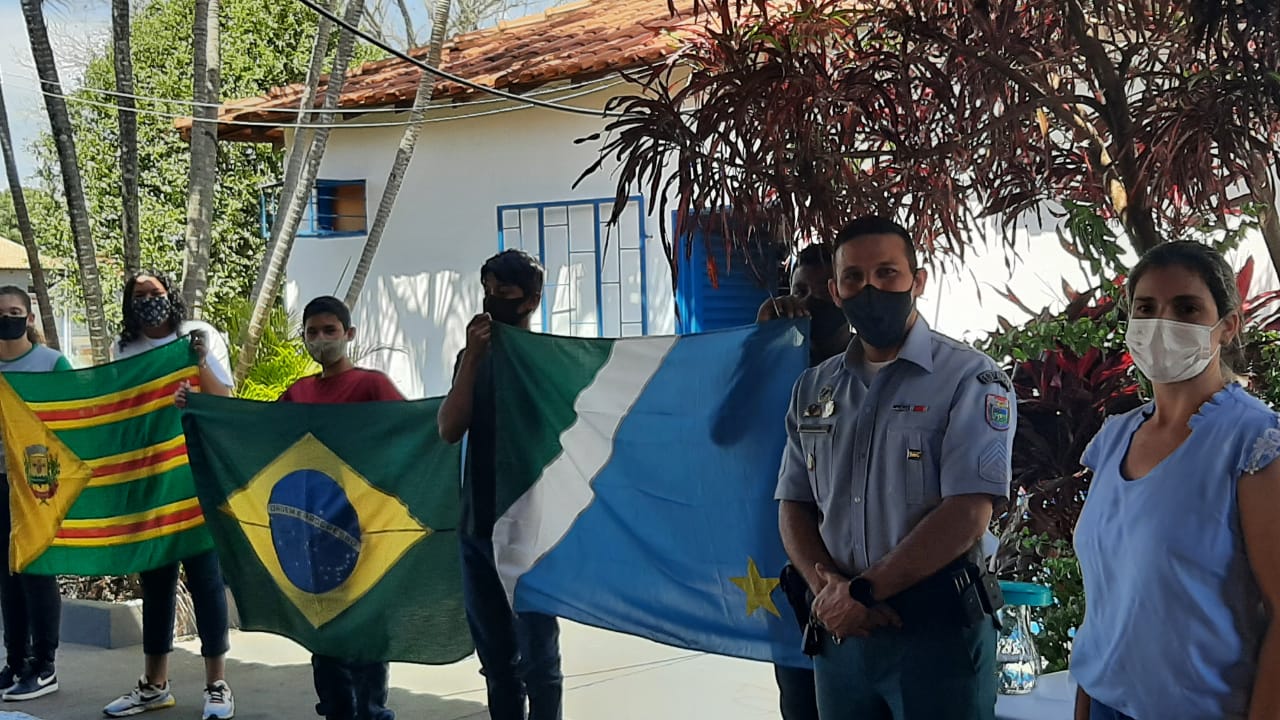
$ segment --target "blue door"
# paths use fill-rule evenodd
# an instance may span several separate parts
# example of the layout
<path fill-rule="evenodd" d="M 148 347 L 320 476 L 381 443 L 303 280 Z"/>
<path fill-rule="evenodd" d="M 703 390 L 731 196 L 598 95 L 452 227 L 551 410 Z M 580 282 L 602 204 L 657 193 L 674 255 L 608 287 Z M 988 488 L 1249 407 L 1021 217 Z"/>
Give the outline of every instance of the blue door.
<path fill-rule="evenodd" d="M 686 257 L 683 242 L 678 246 L 678 274 L 676 297 L 678 313 L 677 330 L 678 334 L 691 334 L 747 325 L 755 322 L 758 308 L 769 295 L 767 288 L 776 286 L 778 271 L 776 259 L 764 259 L 760 250 L 753 253 L 754 269 L 748 265 L 744 251 L 738 247 L 732 250 L 731 262 L 726 258 L 725 240 L 718 234 L 705 234 L 700 230 L 695 230 L 692 239 L 692 253 Z M 717 268 L 718 286 L 713 286 L 707 270 L 707 251 L 712 253 Z M 757 279 L 756 272 L 764 276 L 764 285 Z"/>

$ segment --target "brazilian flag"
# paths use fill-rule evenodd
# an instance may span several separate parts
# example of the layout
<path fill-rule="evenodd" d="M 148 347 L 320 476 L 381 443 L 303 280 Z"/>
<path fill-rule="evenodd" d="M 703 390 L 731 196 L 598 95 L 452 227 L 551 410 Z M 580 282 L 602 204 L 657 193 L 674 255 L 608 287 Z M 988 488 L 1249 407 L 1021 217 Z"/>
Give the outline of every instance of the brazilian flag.
<path fill-rule="evenodd" d="M 193 394 L 182 419 L 197 493 L 245 628 L 288 636 L 315 653 L 366 662 L 387 661 L 439 664 L 455 662 L 474 651 L 464 614 L 456 524 L 458 517 L 459 449 L 439 440 L 435 419 L 440 400 L 329 405 L 255 402 Z"/>

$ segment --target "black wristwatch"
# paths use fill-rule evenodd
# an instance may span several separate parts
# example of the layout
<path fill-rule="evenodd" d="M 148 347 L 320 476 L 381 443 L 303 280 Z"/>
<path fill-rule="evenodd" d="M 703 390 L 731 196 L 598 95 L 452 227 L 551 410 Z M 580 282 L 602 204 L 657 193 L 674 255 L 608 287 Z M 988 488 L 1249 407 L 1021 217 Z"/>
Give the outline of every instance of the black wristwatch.
<path fill-rule="evenodd" d="M 867 607 L 874 607 L 877 603 L 875 597 L 872 583 L 864 577 L 859 576 L 851 580 L 849 586 L 849 594 L 852 599 Z"/>

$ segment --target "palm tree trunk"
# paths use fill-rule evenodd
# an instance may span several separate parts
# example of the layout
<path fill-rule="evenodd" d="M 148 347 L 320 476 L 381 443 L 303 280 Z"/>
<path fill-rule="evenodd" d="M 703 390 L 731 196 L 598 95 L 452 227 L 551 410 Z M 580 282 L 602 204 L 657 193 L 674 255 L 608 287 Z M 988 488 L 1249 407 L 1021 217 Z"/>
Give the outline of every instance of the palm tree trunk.
<path fill-rule="evenodd" d="M 193 96 L 196 102 L 190 147 L 190 168 L 184 267 L 183 297 L 195 317 L 200 317 L 205 296 L 210 258 L 213 204 L 217 169 L 217 105 L 220 95 L 219 0 L 196 0 L 194 22 L 194 63 Z"/>
<path fill-rule="evenodd" d="M 65 103 L 54 56 L 43 15 L 41 0 L 20 0 L 36 68 L 45 94 L 44 99 L 57 152 L 69 215 L 94 362 L 103 363 L 109 361 L 109 344 L 96 255 L 78 161 L 71 120 Z"/>
<path fill-rule="evenodd" d="M 285 173 L 278 198 L 276 212 L 272 219 L 265 250 L 264 257 L 270 257 L 273 253 L 280 230 L 287 201 L 295 193 L 298 179 L 314 138 L 314 130 L 299 127 L 294 134 L 294 140 L 286 154 Z M 314 104 L 328 51 L 333 24 L 327 17 L 322 15 L 318 21 L 316 37 L 301 98 L 299 102 L 299 124 L 309 124 L 315 121 Z M 267 272 L 268 264 L 264 262 L 254 286 L 251 297 L 255 298 L 260 295 Z M 324 7 L 331 11 L 335 9 L 337 0 L 326 0 Z"/>
<path fill-rule="evenodd" d="M 120 142 L 120 164 L 122 188 L 122 215 L 123 251 L 126 275 L 140 269 L 140 222 L 138 164 L 138 137 L 136 107 L 133 97 L 134 85 L 131 52 L 130 0 L 112 0 L 112 22 L 113 56 L 119 114 Z"/>
<path fill-rule="evenodd" d="M 338 105 L 355 42 L 355 35 L 339 29 L 339 38 L 327 84 L 326 91 L 317 123 L 322 126 L 314 129 L 310 145 L 301 161 L 301 165 L 293 191 L 287 198 L 287 204 L 279 212 L 278 233 L 273 233 L 270 252 L 264 260 L 266 268 L 254 304 L 243 345 L 236 364 L 234 379 L 237 384 L 246 377 L 254 362 L 257 349 L 284 277 L 284 272 L 301 219 L 309 201 L 327 143 L 329 132 L 328 126 L 334 122 L 334 110 Z M 344 23 L 357 27 L 364 8 L 364 0 L 349 0 L 343 16 Z M 317 47 L 324 41 L 318 36 Z M 303 136 L 299 133 L 295 142 Z"/>
<path fill-rule="evenodd" d="M 55 349 L 60 349 L 56 323 L 46 280 L 40 260 L 36 240 L 16 163 L 10 127 L 2 88 L 0 84 L 0 145 L 7 178 L 22 241 L 26 250 L 32 284 L 36 293 L 46 344 Z"/>
<path fill-rule="evenodd" d="M 404 130 L 381 200 L 358 263 L 354 271 L 345 299 L 347 306 L 353 308 L 358 301 L 400 190 L 405 174 L 414 154 L 420 135 L 422 124 L 431 101 L 437 75 L 424 70 L 420 77 L 410 118 L 411 123 Z M 432 17 L 432 28 L 427 63 L 430 67 L 439 67 L 442 55 L 442 49 L 446 36 L 451 0 L 437 0 Z"/>
<path fill-rule="evenodd" d="M 414 29 L 413 17 L 406 0 L 395 0 L 400 12 L 405 28 L 406 41 L 410 47 L 417 47 L 417 41 Z"/>

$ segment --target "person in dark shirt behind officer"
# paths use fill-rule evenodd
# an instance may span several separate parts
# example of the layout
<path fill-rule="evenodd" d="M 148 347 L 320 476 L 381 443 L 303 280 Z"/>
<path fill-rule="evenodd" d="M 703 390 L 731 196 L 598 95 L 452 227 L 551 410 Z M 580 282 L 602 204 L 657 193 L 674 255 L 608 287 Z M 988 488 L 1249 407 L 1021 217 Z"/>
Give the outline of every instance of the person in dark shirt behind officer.
<path fill-rule="evenodd" d="M 832 257 L 830 249 L 825 243 L 815 243 L 806 247 L 795 256 L 790 277 L 790 295 L 766 299 L 759 309 L 756 322 L 762 323 L 781 318 L 810 317 L 810 368 L 843 352 L 851 340 L 850 325 L 830 294 L 829 282 L 832 277 Z M 775 677 L 779 691 L 780 712 L 783 720 L 818 720 L 814 673 L 812 669 L 775 665 Z M 808 607 L 800 600 L 801 623 L 806 622 Z M 802 597 L 804 587 L 788 588 L 788 597 L 795 593 Z M 790 566 L 781 574 L 794 579 L 794 568 Z"/>

